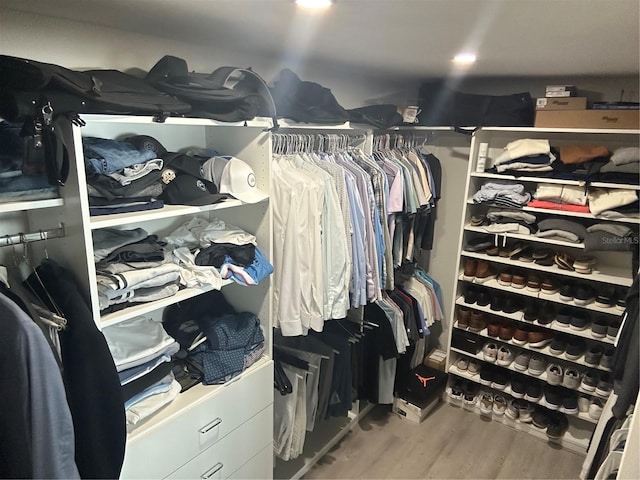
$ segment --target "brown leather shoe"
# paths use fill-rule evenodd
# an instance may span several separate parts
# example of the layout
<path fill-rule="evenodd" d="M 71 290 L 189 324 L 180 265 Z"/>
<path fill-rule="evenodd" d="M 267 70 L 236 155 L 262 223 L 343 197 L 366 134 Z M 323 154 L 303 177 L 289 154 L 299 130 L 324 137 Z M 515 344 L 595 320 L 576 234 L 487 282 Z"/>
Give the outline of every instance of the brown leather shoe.
<path fill-rule="evenodd" d="M 528 342 L 528 337 L 529 331 L 523 327 L 519 327 L 514 330 L 513 337 L 513 342 L 519 345 L 523 345 Z"/>
<path fill-rule="evenodd" d="M 476 274 L 478 264 L 478 260 L 471 258 L 466 258 L 464 264 L 463 279 L 469 281 L 473 280 Z"/>
<path fill-rule="evenodd" d="M 511 286 L 517 289 L 521 289 L 525 287 L 526 283 L 526 281 L 525 276 L 521 273 L 515 273 L 512 275 L 512 279 Z"/>
<path fill-rule="evenodd" d="M 457 312 L 456 319 L 457 317 L 458 328 L 464 329 L 468 328 L 471 313 L 471 309 L 467 307 L 461 306 L 457 306 Z"/>
<path fill-rule="evenodd" d="M 495 277 L 495 273 L 491 265 L 488 261 L 484 260 L 479 260 L 477 265 L 477 269 L 475 273 L 475 281 L 479 283 L 483 283 Z"/>
<path fill-rule="evenodd" d="M 488 325 L 487 326 L 487 332 L 488 336 L 495 338 L 497 338 L 499 335 L 501 324 L 499 321 L 489 321 Z"/>
<path fill-rule="evenodd" d="M 469 323 L 469 330 L 475 332 L 479 332 L 485 328 L 487 323 L 486 318 L 486 314 L 480 311 L 472 310 L 471 313 Z"/>
<path fill-rule="evenodd" d="M 541 331 L 533 331 L 529 333 L 528 338 L 529 346 L 533 348 L 542 348 L 548 344 L 552 340 L 553 334 L 549 332 Z"/>
<path fill-rule="evenodd" d="M 499 339 L 504 340 L 511 340 L 513 337 L 514 332 L 514 328 L 513 325 L 509 324 L 505 324 L 500 327 Z"/>
<path fill-rule="evenodd" d="M 500 273 L 498 277 L 498 283 L 503 286 L 511 286 L 513 274 L 507 270 Z"/>

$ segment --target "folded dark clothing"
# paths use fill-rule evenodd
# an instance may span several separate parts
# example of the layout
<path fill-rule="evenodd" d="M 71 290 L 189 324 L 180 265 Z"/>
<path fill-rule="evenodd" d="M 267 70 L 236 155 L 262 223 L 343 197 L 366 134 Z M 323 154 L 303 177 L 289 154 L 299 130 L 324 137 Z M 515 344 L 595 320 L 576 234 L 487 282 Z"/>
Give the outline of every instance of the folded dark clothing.
<path fill-rule="evenodd" d="M 173 362 L 162 362 L 150 371 L 137 379 L 130 382 L 122 386 L 122 390 L 123 402 L 125 402 L 137 394 L 159 381 L 171 372 L 173 367 Z"/>
<path fill-rule="evenodd" d="M 161 180 L 162 176 L 161 170 L 155 170 L 125 186 L 121 185 L 118 181 L 106 175 L 91 172 L 87 172 L 87 183 L 93 187 L 97 191 L 105 198 L 110 200 L 118 198 L 131 198 L 139 196 L 143 190 L 152 185 L 163 185 Z"/>
<path fill-rule="evenodd" d="M 239 265 L 245 267 L 250 265 L 255 260 L 255 245 L 251 244 L 239 245 L 227 243 L 214 243 L 203 249 L 196 255 L 195 261 L 196 265 L 204 266 L 207 265 L 212 265 L 218 268 L 222 266 L 227 255 Z"/>
<path fill-rule="evenodd" d="M 107 255 L 100 263 L 109 263 L 114 262 L 121 263 L 140 262 L 163 261 L 164 257 L 166 242 L 158 241 L 158 235 L 149 235 L 144 239 L 137 242 L 125 245 L 114 250 Z"/>
<path fill-rule="evenodd" d="M 606 182 L 611 183 L 616 183 L 632 185 L 640 185 L 640 175 L 635 174 L 631 174 L 616 172 L 608 172 L 606 173 L 600 172 L 592 177 L 592 181 Z"/>
<path fill-rule="evenodd" d="M 636 201 L 626 205 L 614 208 L 611 210 L 621 213 L 640 213 L 640 201 L 636 200 Z"/>
<path fill-rule="evenodd" d="M 102 197 L 93 196 L 89 195 L 88 198 L 90 207 L 110 207 L 114 206 L 125 205 L 138 202 L 148 202 L 154 199 L 153 197 L 148 195 L 143 196 L 123 198 L 113 199 L 109 199 Z"/>
<path fill-rule="evenodd" d="M 112 214 L 127 213 L 151 210 L 160 209 L 164 207 L 164 200 L 152 200 L 145 202 L 132 202 L 124 203 L 119 206 L 118 205 L 110 207 L 105 206 L 97 207 L 89 206 L 90 214 L 91 216 L 112 215 Z"/>

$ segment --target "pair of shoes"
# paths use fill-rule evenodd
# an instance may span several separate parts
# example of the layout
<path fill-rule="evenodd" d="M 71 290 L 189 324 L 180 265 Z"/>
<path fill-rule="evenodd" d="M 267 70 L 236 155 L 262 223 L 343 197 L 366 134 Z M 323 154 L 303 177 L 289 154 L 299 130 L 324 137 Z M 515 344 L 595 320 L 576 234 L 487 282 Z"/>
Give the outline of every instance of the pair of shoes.
<path fill-rule="evenodd" d="M 487 324 L 487 317 L 486 313 L 481 311 L 471 310 L 468 327 L 469 331 L 477 333 L 481 331 L 486 328 Z"/>
<path fill-rule="evenodd" d="M 605 372 L 599 373 L 592 371 L 588 371 L 583 374 L 581 383 L 580 384 L 580 388 L 584 391 L 591 393 L 603 398 L 607 398 L 610 394 L 613 388 L 613 382 L 609 373 Z"/>
<path fill-rule="evenodd" d="M 527 400 L 520 399 L 509 400 L 507 407 L 505 411 L 505 416 L 513 421 L 518 420 L 523 423 L 531 423 L 533 420 L 534 406 L 529 402 L 525 401 Z"/>
<path fill-rule="evenodd" d="M 491 415 L 493 409 L 494 399 L 494 395 L 490 392 L 481 392 L 480 397 L 479 406 L 481 414 L 486 415 Z"/>
<path fill-rule="evenodd" d="M 583 274 L 591 274 L 596 265 L 597 261 L 595 257 L 591 256 L 581 256 L 576 258 L 575 258 L 572 265 L 574 270 L 578 273 Z"/>
<path fill-rule="evenodd" d="M 495 272 L 489 262 L 485 260 L 479 260 L 472 258 L 467 258 L 464 263 L 463 274 L 463 279 L 467 281 L 473 281 L 477 283 L 483 283 L 495 277 Z"/>

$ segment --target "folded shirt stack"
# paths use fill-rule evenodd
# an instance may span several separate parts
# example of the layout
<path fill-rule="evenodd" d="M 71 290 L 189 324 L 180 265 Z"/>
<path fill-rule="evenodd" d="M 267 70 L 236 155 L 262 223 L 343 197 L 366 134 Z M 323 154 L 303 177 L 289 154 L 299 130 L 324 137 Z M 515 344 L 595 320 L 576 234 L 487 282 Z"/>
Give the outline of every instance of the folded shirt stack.
<path fill-rule="evenodd" d="M 640 207 L 637 190 L 627 189 L 611 189 L 591 188 L 588 194 L 590 212 L 594 215 L 603 218 L 640 218 Z"/>
<path fill-rule="evenodd" d="M 640 147 L 622 147 L 615 150 L 606 164 L 601 167 L 597 180 L 619 183 L 624 183 L 634 185 L 640 185 Z"/>
<path fill-rule="evenodd" d="M 157 198 L 163 193 L 162 171 L 164 166 L 162 156 L 167 154 L 166 149 L 154 138 L 142 135 L 136 135 L 121 141 L 96 137 L 82 137 L 91 215 L 101 215 L 163 208 L 164 203 Z"/>
<path fill-rule="evenodd" d="M 479 191 L 474 194 L 472 199 L 474 203 L 493 203 L 497 205 L 512 208 L 520 208 L 528 203 L 531 199 L 531 195 L 525 191 L 524 185 L 510 182 L 489 182 L 482 185 Z"/>
<path fill-rule="evenodd" d="M 587 230 L 585 226 L 577 222 L 559 218 L 551 218 L 543 220 L 538 223 L 538 230 L 535 234 L 535 236 L 543 238 L 555 239 L 568 242 L 578 243 L 583 241 L 587 234 Z"/>
<path fill-rule="evenodd" d="M 636 233 L 628 227 L 622 224 L 598 223 L 587 227 L 587 235 L 584 241 L 586 251 L 629 251 L 636 247 L 639 243 L 637 230 Z"/>
<path fill-rule="evenodd" d="M 549 141 L 545 139 L 521 139 L 508 143 L 503 152 L 493 161 L 493 168 L 498 173 L 502 173 L 508 171 L 533 173 L 540 172 L 547 172 L 552 170 L 552 163 L 556 160 L 556 156 L 552 153 Z"/>
<path fill-rule="evenodd" d="M 125 411 L 128 426 L 132 426 L 151 415 L 173 400 L 181 390 L 180 384 L 175 380 L 171 368 L 171 356 L 179 351 L 179 343 L 165 332 L 161 322 L 143 317 L 137 317 L 124 322 L 105 327 L 103 332 L 120 377 Z"/>

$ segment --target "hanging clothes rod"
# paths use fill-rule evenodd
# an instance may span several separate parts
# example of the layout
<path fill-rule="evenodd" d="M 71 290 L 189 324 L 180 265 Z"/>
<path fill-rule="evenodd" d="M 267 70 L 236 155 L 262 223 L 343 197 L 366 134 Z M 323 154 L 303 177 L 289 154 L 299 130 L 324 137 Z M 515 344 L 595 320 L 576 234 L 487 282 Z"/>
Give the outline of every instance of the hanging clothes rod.
<path fill-rule="evenodd" d="M 18 234 L 0 236 L 0 247 L 23 244 L 40 241 L 45 241 L 49 239 L 65 237 L 65 233 L 64 224 L 60 224 L 58 228 L 43 230 L 39 230 L 38 232 L 26 233 L 16 233 Z"/>

